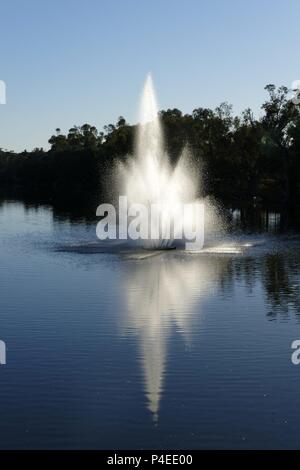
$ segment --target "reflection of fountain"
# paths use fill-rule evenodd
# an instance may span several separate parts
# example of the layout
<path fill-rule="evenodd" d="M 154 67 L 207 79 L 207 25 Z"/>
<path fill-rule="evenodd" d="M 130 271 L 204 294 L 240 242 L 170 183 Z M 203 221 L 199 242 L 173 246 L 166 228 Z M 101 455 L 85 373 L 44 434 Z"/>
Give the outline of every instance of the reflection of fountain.
<path fill-rule="evenodd" d="M 168 156 L 164 151 L 162 132 L 151 76 L 149 75 L 146 81 L 142 95 L 140 111 L 140 122 L 138 129 L 135 155 L 128 163 L 120 165 L 121 178 L 124 186 L 123 190 L 128 199 L 130 204 L 135 203 L 142 204 L 149 208 L 154 205 L 159 205 L 159 213 L 156 220 L 151 219 L 149 226 L 149 239 L 146 246 L 152 248 L 164 248 L 170 246 L 176 234 L 175 221 L 183 226 L 191 223 L 182 216 L 182 204 L 196 200 L 197 184 L 192 177 L 192 173 L 189 168 L 188 155 L 187 150 L 183 153 L 175 168 L 170 167 Z M 167 234 L 170 219 L 173 237 Z M 153 234 L 157 232 L 158 236 L 154 238 Z"/>
<path fill-rule="evenodd" d="M 199 301 L 204 300 L 209 295 L 227 262 L 226 258 L 211 258 L 192 256 L 175 255 L 169 256 L 161 255 L 131 264 L 128 274 L 126 287 L 128 306 L 128 319 L 125 326 L 125 332 L 135 331 L 138 335 L 139 339 L 141 359 L 144 376 L 145 388 L 149 408 L 156 420 L 158 417 L 160 400 L 163 387 L 163 378 L 165 373 L 167 353 L 167 343 L 174 326 L 184 337 L 186 342 L 191 342 L 194 323 L 199 321 Z"/>

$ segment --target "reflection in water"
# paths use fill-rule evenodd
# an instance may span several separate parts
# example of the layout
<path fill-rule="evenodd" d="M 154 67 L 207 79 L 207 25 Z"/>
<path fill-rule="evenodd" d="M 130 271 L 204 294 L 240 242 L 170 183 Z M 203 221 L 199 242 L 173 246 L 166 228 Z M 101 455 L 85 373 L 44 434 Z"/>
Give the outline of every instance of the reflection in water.
<path fill-rule="evenodd" d="M 297 314 L 296 320 L 300 321 L 300 250 L 300 246 L 298 241 L 293 242 L 292 237 L 288 243 L 289 250 L 284 252 L 284 245 L 280 246 L 273 246 L 273 249 L 261 256 L 245 256 L 232 259 L 226 274 L 226 280 L 227 286 L 234 286 L 238 280 L 245 285 L 249 292 L 252 292 L 258 283 L 262 286 L 268 308 L 267 316 L 269 320 L 275 320 L 278 318 L 290 319 L 291 314 Z M 223 291 L 223 284 L 221 288 Z"/>
<path fill-rule="evenodd" d="M 222 275 L 228 262 L 226 258 L 217 259 L 212 257 L 182 256 L 166 254 L 134 262 L 130 267 L 130 271 L 126 277 L 126 289 L 128 305 L 128 317 L 125 331 L 135 331 L 138 335 L 139 339 L 141 359 L 148 406 L 155 420 L 158 419 L 160 400 L 163 387 L 163 380 L 166 368 L 168 340 L 174 327 L 182 334 L 186 343 L 190 344 L 194 323 L 204 316 L 199 303 L 204 301 L 212 292 L 218 280 Z"/>
<path fill-rule="evenodd" d="M 202 319 L 205 312 L 203 304 L 217 287 L 227 297 L 231 297 L 233 287 L 237 281 L 241 281 L 251 292 L 257 282 L 261 282 L 267 297 L 267 301 L 271 309 L 269 317 L 274 318 L 276 312 L 287 313 L 293 310 L 300 314 L 300 297 L 299 254 L 285 257 L 274 254 L 265 254 L 261 257 L 235 257 L 202 255 L 189 255 L 185 253 L 163 253 L 158 256 L 132 261 L 126 279 L 125 289 L 127 298 L 128 315 L 124 331 L 128 333 L 133 331 L 138 335 L 141 361 L 148 407 L 156 421 L 158 419 L 160 402 L 164 384 L 168 351 L 168 342 L 175 328 L 183 337 L 186 344 L 191 344 L 193 331 Z"/>
<path fill-rule="evenodd" d="M 93 251 L 89 244 L 94 242 L 95 225 L 52 219 L 52 210 L 42 207 L 25 210 L 20 203 L 0 204 L 0 255 L 1 338 L 9 343 L 14 357 L 1 371 L 5 376 L 0 388 L 1 407 L 0 448 L 134 448 L 217 448 L 297 448 L 299 395 L 295 392 L 299 386 L 299 369 L 290 362 L 291 342 L 299 337 L 300 314 L 300 232 L 273 235 L 236 232 L 224 237 L 224 242 L 249 248 L 232 251 L 219 245 L 217 250 L 209 245 L 209 253 L 193 255 L 179 250 L 156 254 L 124 248 Z M 121 315 L 126 327 L 123 331 L 136 334 L 131 340 L 120 342 L 120 331 L 115 327 Z M 71 246 L 79 243 L 90 249 L 85 252 L 56 252 L 57 245 Z M 161 421 L 156 430 L 150 420 L 153 415 Z M 192 345 L 187 354 L 182 353 L 186 342 Z M 126 347 L 137 343 L 137 353 Z M 140 361 L 136 367 L 136 356 Z"/>
<path fill-rule="evenodd" d="M 250 207 L 246 208 L 240 209 L 235 209 L 230 211 L 231 215 L 231 224 L 233 229 L 241 228 L 245 230 L 257 231 L 272 233 L 276 233 L 282 230 L 285 220 L 280 212 L 275 212 L 267 210 L 262 210 L 258 208 L 254 207 Z"/>
<path fill-rule="evenodd" d="M 270 254 L 265 257 L 262 272 L 262 279 L 270 309 L 268 316 L 272 320 L 276 318 L 278 313 L 287 317 L 291 311 L 299 315 L 300 311 L 300 280 L 299 265 L 300 261 L 299 250 L 293 253 L 289 253 L 284 256 L 278 254 Z"/>

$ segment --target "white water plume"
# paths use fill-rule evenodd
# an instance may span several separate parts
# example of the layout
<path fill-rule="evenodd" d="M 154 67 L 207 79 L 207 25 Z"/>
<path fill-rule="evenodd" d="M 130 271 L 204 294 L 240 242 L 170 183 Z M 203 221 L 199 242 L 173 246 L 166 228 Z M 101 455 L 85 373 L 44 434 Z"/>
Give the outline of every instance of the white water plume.
<path fill-rule="evenodd" d="M 152 231 L 159 233 L 159 239 L 154 239 L 150 236 L 145 247 L 154 248 L 163 248 L 171 246 L 174 238 L 178 238 L 174 232 L 175 220 L 183 229 L 187 221 L 183 219 L 182 204 L 196 202 L 197 190 L 197 185 L 189 164 L 189 156 L 187 150 L 183 151 L 175 168 L 171 166 L 168 156 L 164 149 L 163 134 L 154 90 L 151 76 L 149 75 L 146 80 L 141 99 L 138 128 L 136 140 L 135 153 L 128 163 L 120 165 L 121 175 L 125 193 L 130 204 L 142 204 L 149 208 L 155 205 L 159 206 L 160 214 L 158 220 L 159 226 Z M 173 228 L 173 238 L 168 238 L 163 235 L 167 232 L 166 221 L 170 220 Z"/>

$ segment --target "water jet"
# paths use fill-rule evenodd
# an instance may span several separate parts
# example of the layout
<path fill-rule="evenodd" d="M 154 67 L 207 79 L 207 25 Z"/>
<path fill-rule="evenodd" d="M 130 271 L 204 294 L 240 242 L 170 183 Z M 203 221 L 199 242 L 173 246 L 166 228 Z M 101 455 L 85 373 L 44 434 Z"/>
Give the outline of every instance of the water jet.
<path fill-rule="evenodd" d="M 172 166 L 164 144 L 162 124 L 158 111 L 158 107 L 151 75 L 149 74 L 145 82 L 141 98 L 139 114 L 139 122 L 137 129 L 134 155 L 125 163 L 120 163 L 118 169 L 123 193 L 127 198 L 129 204 L 138 204 L 151 209 L 145 217 L 149 216 L 153 206 L 159 207 L 158 217 L 154 222 L 152 217 L 147 220 L 149 236 L 142 241 L 143 248 L 157 250 L 173 249 L 177 246 L 175 240 L 182 240 L 182 233 L 185 233 L 185 226 L 193 224 L 196 212 L 192 210 L 188 216 L 182 212 L 182 206 L 196 204 L 197 199 L 198 183 L 194 177 L 190 162 L 190 156 L 188 150 L 184 149 L 176 165 Z"/>

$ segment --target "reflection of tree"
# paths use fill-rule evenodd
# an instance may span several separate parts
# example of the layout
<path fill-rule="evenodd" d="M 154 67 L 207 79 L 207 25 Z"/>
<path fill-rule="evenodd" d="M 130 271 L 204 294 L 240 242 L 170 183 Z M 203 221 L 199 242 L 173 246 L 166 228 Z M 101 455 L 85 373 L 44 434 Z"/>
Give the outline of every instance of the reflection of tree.
<path fill-rule="evenodd" d="M 277 312 L 284 314 L 288 314 L 290 311 L 294 311 L 300 314 L 300 257 L 296 253 L 294 255 L 288 254 L 280 255 L 276 254 L 266 256 L 262 271 L 262 280 L 268 300 L 272 309 L 270 316 L 275 317 Z"/>
<path fill-rule="evenodd" d="M 251 291 L 258 280 L 261 280 L 270 309 L 268 314 L 271 319 L 275 318 L 277 314 L 287 315 L 293 312 L 300 314 L 300 255 L 296 250 L 292 252 L 285 252 L 268 254 L 260 258 L 254 257 L 238 258 L 230 263 L 231 269 L 232 283 L 235 279 L 244 283 L 247 288 Z"/>
<path fill-rule="evenodd" d="M 230 223 L 233 229 L 238 230 L 242 229 L 245 232 L 249 231 L 251 232 L 276 233 L 284 230 L 287 222 L 286 218 L 283 213 L 265 210 L 258 206 L 257 207 L 254 199 L 253 206 L 245 207 L 231 211 L 228 215 Z"/>
<path fill-rule="evenodd" d="M 131 264 L 126 286 L 128 309 L 128 316 L 124 329 L 127 332 L 133 331 L 138 335 L 140 347 L 140 355 L 144 378 L 145 389 L 149 408 L 156 420 L 158 418 L 160 398 L 163 388 L 163 379 L 166 367 L 168 339 L 172 333 L 173 327 L 183 336 L 188 344 L 191 340 L 194 322 L 198 322 L 203 313 L 198 304 L 210 296 L 217 283 L 222 277 L 226 278 L 226 267 L 228 262 L 227 258 L 200 257 L 193 255 L 181 257 L 176 255 L 168 256 L 161 255 L 149 259 L 137 261 Z"/>
<path fill-rule="evenodd" d="M 254 258 L 248 257 L 244 257 L 233 261 L 233 275 L 235 279 L 244 283 L 250 293 L 253 289 L 257 279 L 257 262 Z"/>

